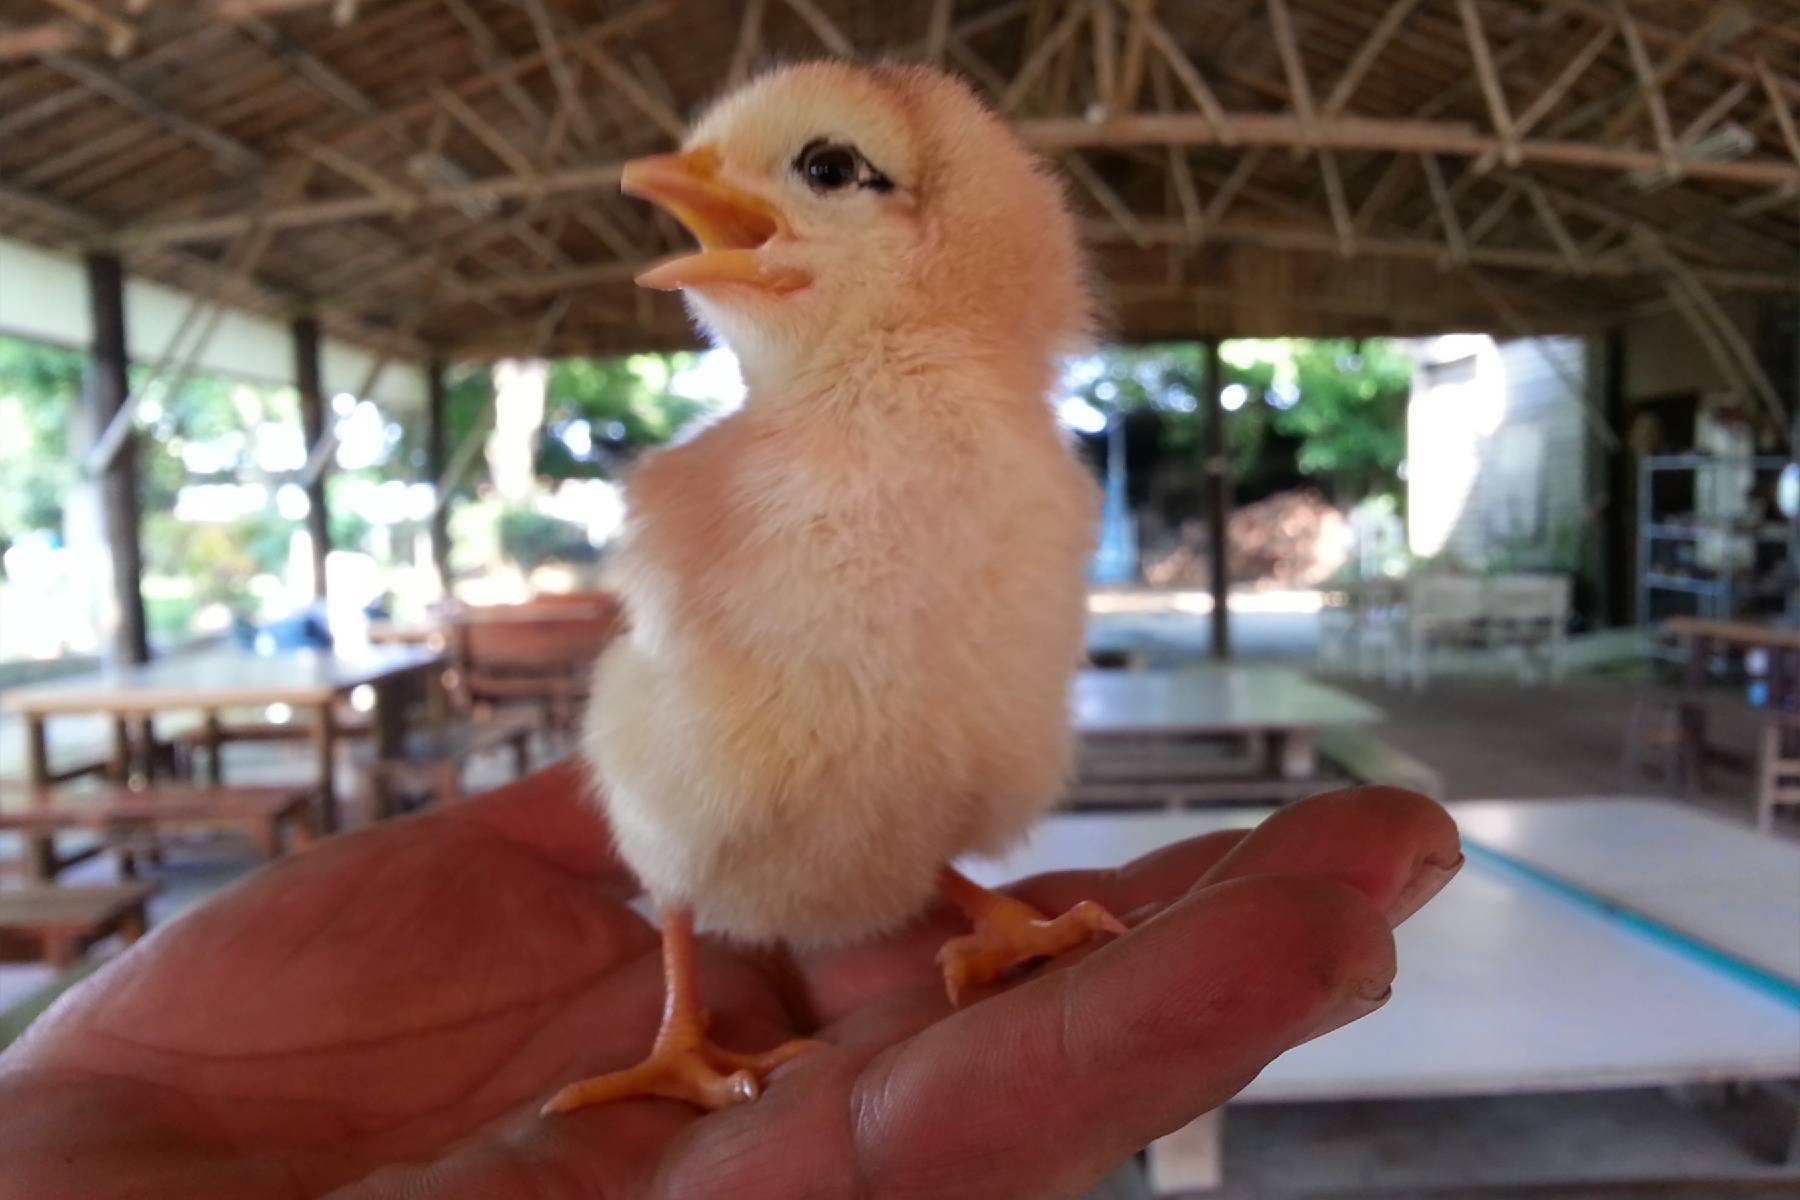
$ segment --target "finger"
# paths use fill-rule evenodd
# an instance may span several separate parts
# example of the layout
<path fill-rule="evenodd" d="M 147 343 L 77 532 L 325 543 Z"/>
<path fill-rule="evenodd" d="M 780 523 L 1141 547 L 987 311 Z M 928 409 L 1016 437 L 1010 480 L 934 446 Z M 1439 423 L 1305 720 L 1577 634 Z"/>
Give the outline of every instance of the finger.
<path fill-rule="evenodd" d="M 1150 1141 L 1224 1102 L 1286 1048 L 1381 1005 L 1395 969 L 1386 919 L 1357 892 L 1331 880 L 1264 876 L 1197 891 L 1069 971 L 1046 975 L 971 1007 L 874 1056 L 849 1078 L 850 1051 L 795 1064 L 791 1087 L 774 1087 L 753 1110 L 718 1115 L 693 1131 L 680 1165 L 664 1177 L 666 1198 L 858 1193 L 891 1196 L 1073 1196 Z"/>
<path fill-rule="evenodd" d="M 1159 906 L 1179 897 L 1228 855 L 1251 831 L 1246 829 L 1224 829 L 1191 838 L 1158 849 L 1118 867 L 1103 871 L 1059 871 L 1031 877 L 1010 886 L 1004 890 L 1046 912 L 1060 913 L 1081 900 L 1094 900 L 1121 917 L 1149 905 Z"/>
<path fill-rule="evenodd" d="M 597 800 L 596 785 L 586 769 L 574 759 L 566 759 L 428 819 L 479 825 L 538 857 L 574 874 L 615 879 L 630 896 L 642 889 L 629 869 L 617 856 L 605 818 Z"/>
<path fill-rule="evenodd" d="M 1276 811 L 1212 867 L 1201 880 L 1201 886 L 1262 874 L 1298 874 L 1338 880 L 1362 892 L 1397 926 L 1452 879 L 1463 862 L 1456 825 L 1442 806 L 1420 795 L 1397 788 L 1372 786 L 1333 791 Z"/>
<path fill-rule="evenodd" d="M 927 988 L 941 995 L 942 982 L 933 958 L 940 944 L 968 928 L 967 918 L 946 903 L 894 936 L 880 941 L 806 955 L 796 963 L 813 1026 L 833 1023 L 863 1008 L 874 999 L 905 988 Z M 1225 830 L 1171 844 L 1117 868 L 1106 870 L 1062 871 L 1031 877 L 1004 890 L 1046 911 L 1062 911 L 1081 899 L 1095 899 L 1118 915 L 1127 915 L 1150 904 L 1159 906 L 1182 895 L 1237 844 L 1246 831 Z"/>

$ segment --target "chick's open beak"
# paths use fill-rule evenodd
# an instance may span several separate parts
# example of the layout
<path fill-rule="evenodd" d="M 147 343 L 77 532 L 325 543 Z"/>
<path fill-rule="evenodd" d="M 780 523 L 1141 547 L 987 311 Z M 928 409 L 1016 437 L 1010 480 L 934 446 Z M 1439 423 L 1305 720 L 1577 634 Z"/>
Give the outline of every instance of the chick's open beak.
<path fill-rule="evenodd" d="M 636 159 L 624 165 L 621 182 L 623 192 L 654 202 L 681 222 L 701 242 L 701 251 L 664 260 L 635 277 L 638 285 L 665 290 L 720 283 L 744 284 L 775 293 L 791 292 L 808 284 L 811 278 L 800 270 L 760 262 L 758 250 L 787 227 L 777 207 L 718 178 L 720 162 L 716 152 L 705 146 L 685 152 Z"/>

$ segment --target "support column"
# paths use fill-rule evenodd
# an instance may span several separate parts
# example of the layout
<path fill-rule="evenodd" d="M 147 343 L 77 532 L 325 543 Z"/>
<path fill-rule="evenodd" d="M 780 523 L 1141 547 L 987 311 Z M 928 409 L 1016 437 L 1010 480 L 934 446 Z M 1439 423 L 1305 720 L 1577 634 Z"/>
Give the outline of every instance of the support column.
<path fill-rule="evenodd" d="M 448 464 L 447 447 L 447 405 L 445 365 L 441 360 L 434 359 L 427 364 L 427 382 L 428 388 L 425 438 L 426 478 L 436 487 L 444 486 Z M 429 537 L 433 561 L 444 596 L 448 598 L 452 592 L 449 563 L 450 545 L 448 523 L 448 506 L 440 496 L 429 518 Z"/>
<path fill-rule="evenodd" d="M 1211 625 L 1211 650 L 1214 658 L 1221 660 L 1231 658 L 1229 599 L 1228 522 L 1233 502 L 1233 484 L 1226 438 L 1226 413 L 1222 397 L 1224 383 L 1219 340 L 1209 339 L 1204 342 L 1206 384 L 1210 399 L 1210 409 L 1205 429 L 1205 462 L 1210 579 L 1209 586 L 1212 602 Z"/>
<path fill-rule="evenodd" d="M 1636 586 L 1633 554 L 1641 515 L 1636 510 L 1637 491 L 1624 384 L 1626 341 L 1623 328 L 1615 325 L 1589 344 L 1603 347 L 1600 366 L 1601 382 L 1600 410 L 1605 424 L 1617 436 L 1618 444 L 1610 448 L 1601 445 L 1604 506 L 1600 523 L 1601 542 L 1597 576 L 1596 616 L 1609 627 L 1620 628 L 1633 624 Z"/>
<path fill-rule="evenodd" d="M 113 599 L 112 656 L 116 663 L 143 663 L 149 659 L 145 614 L 140 585 L 143 570 L 137 436 L 128 429 L 111 458 L 101 469 L 98 482 L 101 531 L 108 550 Z M 124 409 L 129 393 L 122 265 L 114 254 L 94 253 L 86 261 L 93 339 L 84 388 L 91 430 L 97 440 Z"/>
<path fill-rule="evenodd" d="M 292 322 L 292 335 L 295 357 L 294 381 L 298 392 L 304 436 L 310 460 L 325 437 L 326 409 L 322 383 L 320 330 L 316 317 L 303 315 Z M 325 493 L 325 470 L 322 465 L 305 484 L 309 503 L 306 525 L 312 549 L 315 597 L 322 600 L 326 594 L 326 560 L 331 547 Z"/>

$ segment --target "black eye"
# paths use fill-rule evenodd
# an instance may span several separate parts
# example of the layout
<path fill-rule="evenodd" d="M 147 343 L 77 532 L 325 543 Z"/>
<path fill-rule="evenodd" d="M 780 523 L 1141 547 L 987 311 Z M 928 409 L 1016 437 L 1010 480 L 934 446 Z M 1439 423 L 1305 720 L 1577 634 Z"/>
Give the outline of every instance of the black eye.
<path fill-rule="evenodd" d="M 815 190 L 828 191 L 841 189 L 857 182 L 861 163 L 860 157 L 852 147 L 834 143 L 814 142 L 802 151 L 796 165 L 802 175 Z"/>
<path fill-rule="evenodd" d="M 853 185 L 882 193 L 892 190 L 893 184 L 852 146 L 820 139 L 808 144 L 794 160 L 794 168 L 814 190 L 822 193 L 841 190 Z"/>

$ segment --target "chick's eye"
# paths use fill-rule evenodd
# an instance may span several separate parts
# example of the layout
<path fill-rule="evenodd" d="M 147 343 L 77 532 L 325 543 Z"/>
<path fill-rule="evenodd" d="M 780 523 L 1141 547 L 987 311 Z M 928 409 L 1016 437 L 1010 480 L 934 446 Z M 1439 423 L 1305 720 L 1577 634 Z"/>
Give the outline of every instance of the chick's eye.
<path fill-rule="evenodd" d="M 810 186 L 819 191 L 832 191 L 847 187 L 858 182 L 861 159 L 854 149 L 845 145 L 819 142 L 810 145 L 802 152 L 796 165 Z"/>

